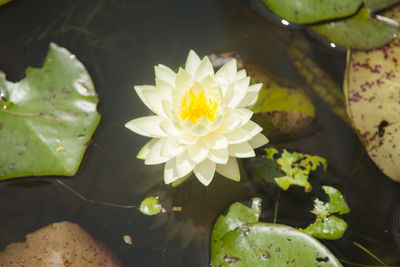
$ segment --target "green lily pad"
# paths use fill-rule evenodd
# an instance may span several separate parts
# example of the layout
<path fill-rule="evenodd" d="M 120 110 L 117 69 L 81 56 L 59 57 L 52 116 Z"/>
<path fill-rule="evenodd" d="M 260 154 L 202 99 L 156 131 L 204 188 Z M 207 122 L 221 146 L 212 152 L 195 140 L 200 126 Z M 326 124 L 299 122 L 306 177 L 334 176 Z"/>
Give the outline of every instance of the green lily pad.
<path fill-rule="evenodd" d="M 283 225 L 258 222 L 258 218 L 256 208 L 252 208 L 254 211 L 240 203 L 234 203 L 231 207 L 226 215 L 221 215 L 218 219 L 213 229 L 211 247 L 211 265 L 214 266 L 341 266 L 340 262 L 320 243 L 314 238 L 291 227 Z"/>
<path fill-rule="evenodd" d="M 1 6 L 13 1 L 14 0 L 0 0 L 0 6 Z"/>
<path fill-rule="evenodd" d="M 279 16 L 291 22 L 299 24 L 306 24 L 329 20 L 337 19 L 349 16 L 357 12 L 362 3 L 362 0 L 333 0 L 329 1 L 311 0 L 262 0 L 265 5 L 272 11 Z"/>
<path fill-rule="evenodd" d="M 143 214 L 151 216 L 151 215 L 155 215 L 161 212 L 162 210 L 162 206 L 163 205 L 159 204 L 158 198 L 154 197 L 147 197 L 142 201 L 139 209 Z"/>
<path fill-rule="evenodd" d="M 316 95 L 324 101 L 337 116 L 350 125 L 350 122 L 346 113 L 345 104 L 345 100 L 343 95 L 340 89 L 338 84 L 335 83 L 331 76 L 318 67 L 313 61 L 298 49 L 293 46 L 289 46 L 288 52 L 291 58 L 294 65 L 298 71 L 300 75 L 304 78 L 309 87 L 313 90 Z"/>
<path fill-rule="evenodd" d="M 345 19 L 312 25 L 312 29 L 324 36 L 334 43 L 342 46 L 365 50 L 381 47 L 396 38 L 400 25 L 397 21 L 387 17 L 379 16 L 375 16 L 375 12 L 399 2 L 398 0 L 370 0 L 364 2 L 363 8 L 355 15 L 349 18 Z"/>
<path fill-rule="evenodd" d="M 328 186 L 323 186 L 323 189 L 327 195 L 328 194 L 330 200 L 326 203 L 318 199 L 316 199 L 314 204 L 314 208 L 311 212 L 317 216 L 315 222 L 304 229 L 300 229 L 300 230 L 317 238 L 324 239 L 338 239 L 342 237 L 347 228 L 347 223 L 343 219 L 331 214 L 335 213 L 340 214 L 346 214 L 350 212 L 350 210 L 342 195 L 338 189 Z"/>
<path fill-rule="evenodd" d="M 72 176 L 77 172 L 85 150 L 91 137 L 99 122 L 100 116 L 96 110 L 98 99 L 91 78 L 82 63 L 72 54 L 64 48 L 51 44 L 46 60 L 42 68 L 27 68 L 26 77 L 17 83 L 6 81 L 4 74 L 0 74 L 0 83 L 2 96 L 0 100 L 0 180 L 18 177 L 36 175 L 61 175 Z"/>
<path fill-rule="evenodd" d="M 264 134 L 274 143 L 287 141 L 312 135 L 322 128 L 321 122 L 314 117 L 315 113 L 315 109 L 311 101 L 301 88 L 296 85 L 271 74 L 257 65 L 253 64 L 246 64 L 245 67 L 250 77 L 252 83 L 264 83 L 260 91 L 257 102 L 251 109 L 254 113 L 253 120 L 259 124 L 263 129 Z"/>
<path fill-rule="evenodd" d="M 367 51 L 354 51 L 349 55 L 346 70 L 346 77 L 343 85 L 346 99 L 347 110 L 354 127 L 357 131 L 362 142 L 369 156 L 385 175 L 396 181 L 400 182 L 400 155 L 398 151 L 400 144 L 400 125 L 399 121 L 400 115 L 400 97 L 398 89 L 400 78 L 398 74 L 400 58 L 400 39 L 396 38 L 392 43 L 378 49 Z M 397 6 L 387 11 L 383 14 L 400 21 L 400 6 Z"/>

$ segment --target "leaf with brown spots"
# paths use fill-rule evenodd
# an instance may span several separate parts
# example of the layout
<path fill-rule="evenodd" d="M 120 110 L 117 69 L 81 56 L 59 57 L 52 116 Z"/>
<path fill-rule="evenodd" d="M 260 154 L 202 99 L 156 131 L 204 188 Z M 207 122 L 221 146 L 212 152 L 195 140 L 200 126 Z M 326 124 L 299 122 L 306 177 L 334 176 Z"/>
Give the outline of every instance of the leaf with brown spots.
<path fill-rule="evenodd" d="M 348 56 L 344 85 L 344 89 L 348 114 L 364 145 L 370 157 L 381 170 L 386 175 L 396 181 L 400 181 L 400 149 L 400 80 L 399 71 L 400 49 L 400 39 L 398 38 L 391 43 L 381 48 L 368 51 L 352 51 Z M 400 6 L 387 11 L 384 15 L 400 21 Z"/>

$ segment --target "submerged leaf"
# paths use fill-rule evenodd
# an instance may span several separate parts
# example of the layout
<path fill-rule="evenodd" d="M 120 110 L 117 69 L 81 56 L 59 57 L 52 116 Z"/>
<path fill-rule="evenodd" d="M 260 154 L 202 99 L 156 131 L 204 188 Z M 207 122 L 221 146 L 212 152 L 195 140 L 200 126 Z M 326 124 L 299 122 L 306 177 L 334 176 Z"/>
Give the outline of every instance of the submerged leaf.
<path fill-rule="evenodd" d="M 344 97 L 339 87 L 327 73 L 322 70 L 309 58 L 298 49 L 292 46 L 288 50 L 290 56 L 294 65 L 298 71 L 300 75 L 304 78 L 308 85 L 323 101 L 327 103 L 330 109 L 340 118 L 349 124 L 349 120 L 345 110 L 345 102 Z"/>
<path fill-rule="evenodd" d="M 342 237 L 347 228 L 347 223 L 343 220 L 332 213 L 342 214 L 346 214 L 350 212 L 350 210 L 342 195 L 338 189 L 328 186 L 323 186 L 323 189 L 327 195 L 328 194 L 330 200 L 325 203 L 318 199 L 316 199 L 314 204 L 314 208 L 311 212 L 317 216 L 315 222 L 307 227 L 306 229 L 300 229 L 300 230 L 317 238 L 324 239 L 338 239 Z"/>
<path fill-rule="evenodd" d="M 100 116 L 96 110 L 98 99 L 91 78 L 82 63 L 72 54 L 64 48 L 51 44 L 45 63 L 42 68 L 28 68 L 24 79 L 16 83 L 6 81 L 4 74 L 0 73 L 0 86 L 4 96 L 0 100 L 0 180 L 24 176 L 37 175 L 63 175 L 72 176 L 77 172 L 85 150 L 92 135 L 100 120 Z"/>
<path fill-rule="evenodd" d="M 300 24 L 313 23 L 321 21 L 330 20 L 346 17 L 356 13 L 358 9 L 362 4 L 362 0 L 332 0 L 328 1 L 312 0 L 262 0 L 266 6 L 279 16 L 291 22 Z"/>
<path fill-rule="evenodd" d="M 390 42 L 396 37 L 400 24 L 395 20 L 390 19 L 389 17 L 377 16 L 374 15 L 375 12 L 399 2 L 399 0 L 370 0 L 364 2 L 363 8 L 355 15 L 350 18 L 318 24 L 311 26 L 315 31 L 323 35 L 336 44 L 346 47 L 350 47 L 356 49 L 361 49 L 366 50 L 380 47 Z"/>
<path fill-rule="evenodd" d="M 321 122 L 314 117 L 315 113 L 315 109 L 311 101 L 300 87 L 278 77 L 273 75 L 255 64 L 246 64 L 246 69 L 251 77 L 252 83 L 264 83 L 259 93 L 258 100 L 251 110 L 255 113 L 253 118 L 263 129 L 264 134 L 274 143 L 287 141 L 311 135 L 322 128 Z"/>
<path fill-rule="evenodd" d="M 143 214 L 151 216 L 151 215 L 155 215 L 161 212 L 162 210 L 162 206 L 163 205 L 159 204 L 158 198 L 154 197 L 147 197 L 142 201 L 139 209 Z"/>
<path fill-rule="evenodd" d="M 7 246 L 0 254 L 0 266 L 111 266 L 109 267 L 123 266 L 122 262 L 118 259 L 114 252 L 109 249 L 106 245 L 90 236 L 83 228 L 76 224 L 69 222 L 57 222 L 49 225 L 27 235 L 27 240 L 24 242 L 13 243 Z"/>
<path fill-rule="evenodd" d="M 344 85 L 346 100 L 347 110 L 354 127 L 357 131 L 370 157 L 381 170 L 386 175 L 396 181 L 400 181 L 400 155 L 398 151 L 400 144 L 400 99 L 399 90 L 400 76 L 398 75 L 400 56 L 400 40 L 398 37 L 395 41 L 381 48 L 369 51 L 356 51 L 352 52 L 347 63 Z M 387 16 L 400 21 L 400 5 L 384 13 Z"/>
<path fill-rule="evenodd" d="M 252 213 L 249 208 L 239 203 L 234 203 L 231 207 L 226 215 L 221 215 L 218 219 L 215 225 L 212 233 L 211 252 L 211 266 L 288 266 L 341 266 L 340 262 L 320 243 L 312 237 L 288 226 L 283 225 L 258 222 L 258 217 L 254 216 L 257 212 L 255 207 Z M 242 212 L 233 212 L 232 206 L 237 210 L 245 210 L 247 215 Z M 221 231 L 221 225 L 225 226 L 223 231 Z M 219 232 L 218 236 L 215 232 Z"/>
<path fill-rule="evenodd" d="M 4 5 L 14 0 L 0 0 L 0 6 Z"/>

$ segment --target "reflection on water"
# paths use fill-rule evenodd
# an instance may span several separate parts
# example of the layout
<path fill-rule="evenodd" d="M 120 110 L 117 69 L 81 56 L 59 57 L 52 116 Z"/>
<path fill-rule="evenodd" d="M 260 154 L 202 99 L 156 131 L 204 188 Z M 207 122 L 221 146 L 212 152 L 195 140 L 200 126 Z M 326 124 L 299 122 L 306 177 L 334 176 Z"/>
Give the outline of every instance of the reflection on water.
<path fill-rule="evenodd" d="M 160 63 L 174 67 L 181 66 L 190 48 L 201 54 L 236 50 L 248 61 L 254 62 L 275 74 L 304 86 L 284 48 L 295 37 L 312 42 L 312 58 L 340 84 L 345 64 L 345 55 L 313 41 L 303 30 L 286 29 L 268 22 L 251 9 L 250 0 L 192 1 L 179 0 L 173 1 L 157 0 L 129 1 L 125 0 L 39 1 L 19 0 L 0 8 L 0 32 L 2 39 L 0 52 L 1 68 L 10 80 L 17 80 L 23 77 L 23 70 L 29 65 L 38 66 L 42 64 L 51 41 L 67 48 L 84 63 L 92 77 L 101 100 L 99 111 L 102 115 L 102 121 L 89 147 L 79 173 L 74 178 L 62 178 L 66 183 L 89 199 L 126 205 L 138 205 L 145 196 L 157 195 L 166 207 L 181 206 L 183 211 L 172 211 L 153 217 L 148 217 L 135 210 L 103 206 L 85 202 L 57 183 L 54 178 L 43 177 L 12 180 L 0 183 L 0 250 L 9 243 L 23 239 L 24 235 L 50 223 L 68 220 L 79 224 L 114 250 L 126 265 L 155 266 L 205 266 L 208 262 L 208 241 L 211 226 L 218 214 L 232 202 L 248 199 L 250 195 L 260 195 L 264 200 L 264 218 L 270 219 L 274 211 L 275 192 L 270 192 L 251 183 L 242 169 L 243 180 L 238 184 L 217 175 L 209 188 L 203 186 L 194 178 L 176 189 L 162 184 L 162 166 L 144 166 L 141 160 L 136 159 L 136 154 L 147 139 L 132 133 L 122 125 L 130 119 L 147 115 L 147 110 L 134 93 L 133 85 L 154 83 L 153 66 Z M 388 264 L 399 265 L 399 234 L 398 223 L 400 186 L 380 173 L 364 152 L 355 134 L 322 105 L 318 105 L 318 117 L 325 123 L 325 129 L 318 135 L 282 146 L 327 158 L 331 168 L 328 176 L 317 182 L 339 187 L 350 204 L 351 214 L 345 217 L 349 224 L 349 229 L 343 240 L 324 243 L 341 259 L 366 264 L 377 263 L 352 243 L 356 242 L 363 245 Z M 300 190 L 281 193 L 278 222 L 292 224 L 305 223 L 313 217 L 307 217 L 311 202 Z M 123 241 L 126 234 L 132 238 L 132 246 Z"/>

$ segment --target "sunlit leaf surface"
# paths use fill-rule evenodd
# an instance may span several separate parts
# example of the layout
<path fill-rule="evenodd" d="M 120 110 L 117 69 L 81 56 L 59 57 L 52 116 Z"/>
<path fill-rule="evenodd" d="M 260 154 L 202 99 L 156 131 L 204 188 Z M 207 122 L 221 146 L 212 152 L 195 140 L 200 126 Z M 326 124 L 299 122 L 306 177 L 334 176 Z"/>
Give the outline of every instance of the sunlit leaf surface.
<path fill-rule="evenodd" d="M 42 68 L 27 68 L 26 77 L 17 83 L 6 81 L 4 74 L 0 73 L 0 88 L 2 95 L 0 103 L 0 180 L 17 177 L 36 175 L 63 175 L 72 176 L 77 172 L 85 150 L 92 135 L 100 120 L 100 116 L 97 112 L 97 104 L 99 100 L 97 96 L 91 79 L 83 64 L 72 54 L 64 48 L 51 44 L 46 60 Z"/>
<path fill-rule="evenodd" d="M 148 215 L 155 215 L 161 212 L 162 210 L 162 205 L 161 205 L 156 197 L 147 197 L 142 201 L 139 209 L 143 214 Z"/>

